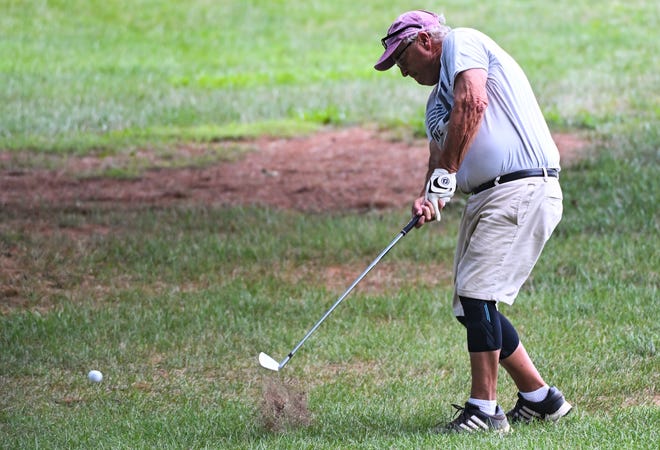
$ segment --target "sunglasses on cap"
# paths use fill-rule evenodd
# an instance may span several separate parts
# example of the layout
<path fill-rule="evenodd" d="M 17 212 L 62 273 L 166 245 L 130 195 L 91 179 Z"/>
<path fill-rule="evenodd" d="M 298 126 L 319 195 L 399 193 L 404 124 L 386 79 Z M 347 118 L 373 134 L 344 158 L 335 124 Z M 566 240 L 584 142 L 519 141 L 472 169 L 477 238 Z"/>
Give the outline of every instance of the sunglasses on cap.
<path fill-rule="evenodd" d="M 397 30 L 381 39 L 381 43 L 386 50 L 388 47 L 386 42 L 387 40 L 400 34 L 406 30 L 411 28 L 415 28 L 422 29 L 423 27 L 422 25 L 416 24 L 412 24 L 403 27 Z"/>

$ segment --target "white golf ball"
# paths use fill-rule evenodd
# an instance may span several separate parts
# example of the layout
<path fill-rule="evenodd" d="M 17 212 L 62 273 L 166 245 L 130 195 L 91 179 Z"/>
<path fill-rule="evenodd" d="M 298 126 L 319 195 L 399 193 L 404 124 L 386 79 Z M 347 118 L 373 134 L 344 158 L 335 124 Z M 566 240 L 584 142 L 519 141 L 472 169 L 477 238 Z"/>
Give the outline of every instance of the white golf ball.
<path fill-rule="evenodd" d="M 96 370 L 91 370 L 88 374 L 88 379 L 93 382 L 98 383 L 99 383 L 103 380 L 103 375 L 100 371 Z"/>

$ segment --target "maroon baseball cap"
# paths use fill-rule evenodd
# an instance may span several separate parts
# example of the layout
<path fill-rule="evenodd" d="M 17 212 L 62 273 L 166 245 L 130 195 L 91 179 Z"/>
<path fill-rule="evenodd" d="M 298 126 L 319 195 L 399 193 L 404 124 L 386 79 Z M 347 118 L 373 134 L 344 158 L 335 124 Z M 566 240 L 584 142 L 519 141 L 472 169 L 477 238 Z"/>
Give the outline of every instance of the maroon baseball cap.
<path fill-rule="evenodd" d="M 392 55 L 399 45 L 404 39 L 413 35 L 423 30 L 440 25 L 440 17 L 434 13 L 423 10 L 409 11 L 399 16 L 388 29 L 387 36 L 380 40 L 385 50 L 383 54 L 374 66 L 375 70 L 384 71 L 389 69 L 395 64 Z"/>

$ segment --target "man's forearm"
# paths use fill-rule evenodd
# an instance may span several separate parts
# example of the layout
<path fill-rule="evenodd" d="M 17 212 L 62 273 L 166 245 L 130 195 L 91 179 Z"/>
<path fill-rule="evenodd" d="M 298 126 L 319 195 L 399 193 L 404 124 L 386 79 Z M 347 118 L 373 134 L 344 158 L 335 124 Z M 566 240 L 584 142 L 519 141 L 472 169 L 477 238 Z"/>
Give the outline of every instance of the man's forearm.
<path fill-rule="evenodd" d="M 448 125 L 446 139 L 443 146 L 443 151 L 439 152 L 437 166 L 447 169 L 450 173 L 457 172 L 480 127 L 488 103 L 486 89 L 487 73 L 480 69 L 473 69 L 462 73 L 457 77 L 454 92 L 454 105 Z"/>
<path fill-rule="evenodd" d="M 453 124 L 451 119 L 448 128 L 448 135 L 444 145 L 444 151 L 440 152 L 437 161 L 437 167 L 441 167 L 446 169 L 451 173 L 457 172 L 461 165 L 469 148 L 477 134 L 483 115 L 475 106 L 466 107 L 462 113 L 456 114 L 452 114 L 452 118 L 457 117 Z"/>
<path fill-rule="evenodd" d="M 424 197 L 425 191 L 425 187 L 434 170 L 440 166 L 441 162 L 441 155 L 442 151 L 437 142 L 432 140 L 431 140 L 429 144 L 429 157 L 428 168 L 425 177 L 422 190 L 420 195 Z"/>

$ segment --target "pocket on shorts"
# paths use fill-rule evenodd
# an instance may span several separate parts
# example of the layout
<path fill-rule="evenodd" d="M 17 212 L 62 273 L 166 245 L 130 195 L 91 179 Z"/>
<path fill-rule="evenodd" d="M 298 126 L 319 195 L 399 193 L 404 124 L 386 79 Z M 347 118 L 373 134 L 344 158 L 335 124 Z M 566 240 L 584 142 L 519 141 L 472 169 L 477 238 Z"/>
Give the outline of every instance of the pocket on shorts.
<path fill-rule="evenodd" d="M 557 179 L 551 178 L 545 184 L 546 193 L 546 197 L 550 198 L 555 199 L 563 200 L 563 195 L 560 184 Z"/>
<path fill-rule="evenodd" d="M 533 203 L 534 195 L 537 190 L 537 186 L 533 184 L 527 184 L 525 190 L 521 191 L 516 208 L 516 224 L 520 226 L 524 224 L 525 221 L 528 216 L 530 210 L 530 206 Z"/>
<path fill-rule="evenodd" d="M 563 198 L 561 189 L 559 183 L 553 178 L 548 181 L 544 181 L 527 184 L 526 189 L 521 195 L 517 209 L 517 225 L 523 225 L 529 216 L 540 209 L 547 211 L 553 211 L 553 215 L 555 215 L 558 222 L 561 217 L 563 208 L 562 204 Z"/>
<path fill-rule="evenodd" d="M 554 222 L 553 229 L 560 221 L 563 214 L 563 194 L 558 180 L 552 178 L 546 185 L 546 209 L 549 215 L 554 218 Z"/>

